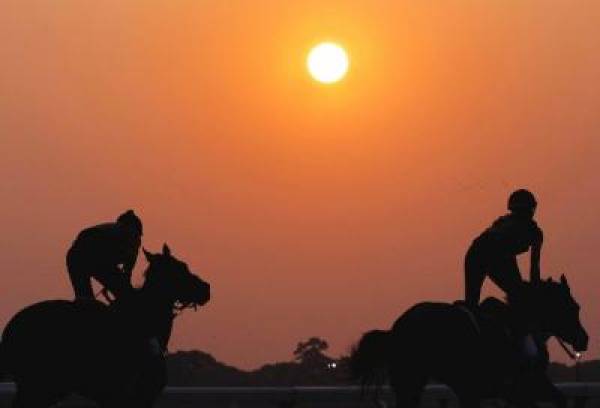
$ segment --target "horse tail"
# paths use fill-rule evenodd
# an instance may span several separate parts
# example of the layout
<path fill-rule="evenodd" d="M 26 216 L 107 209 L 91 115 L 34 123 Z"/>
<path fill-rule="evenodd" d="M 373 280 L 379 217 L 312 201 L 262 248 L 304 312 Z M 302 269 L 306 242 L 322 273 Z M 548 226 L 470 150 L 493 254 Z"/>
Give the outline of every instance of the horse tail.
<path fill-rule="evenodd" d="M 375 392 L 378 392 L 385 380 L 389 365 L 391 340 L 389 331 L 377 330 L 373 330 L 364 334 L 357 345 L 353 347 L 350 357 L 350 370 L 353 378 L 360 381 L 361 385 L 361 395 L 372 386 L 375 388 Z"/>
<path fill-rule="evenodd" d="M 13 367 L 12 356 L 13 351 L 11 345 L 13 342 L 9 340 L 11 340 L 12 334 L 10 329 L 12 321 L 11 320 L 4 328 L 3 332 L 0 332 L 0 382 L 4 381 L 8 381 L 12 379 L 13 371 L 12 372 Z"/>
<path fill-rule="evenodd" d="M 5 342 L 0 340 L 0 381 L 1 381 L 5 380 L 5 376 L 9 373 L 6 372 L 8 371 L 7 362 L 6 356 L 7 354 L 5 350 L 6 349 Z"/>

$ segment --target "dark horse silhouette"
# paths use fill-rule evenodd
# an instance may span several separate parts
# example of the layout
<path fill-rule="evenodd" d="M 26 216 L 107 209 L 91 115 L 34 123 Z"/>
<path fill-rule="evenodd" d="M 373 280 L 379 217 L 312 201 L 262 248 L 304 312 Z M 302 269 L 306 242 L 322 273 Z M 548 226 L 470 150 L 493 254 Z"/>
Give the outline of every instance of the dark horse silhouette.
<path fill-rule="evenodd" d="M 476 319 L 463 305 L 442 303 L 419 303 L 400 316 L 389 331 L 375 330 L 365 333 L 352 353 L 350 364 L 353 374 L 362 381 L 363 387 L 371 385 L 380 386 L 387 376 L 399 407 L 408 408 L 417 406 L 426 383 L 431 379 L 447 384 L 457 396 L 462 407 L 478 407 L 482 397 L 498 397 L 521 406 L 533 406 L 536 400 L 550 400 L 562 407 L 566 406 L 565 399 L 544 373 L 548 360 L 545 342 L 553 335 L 569 344 L 577 351 L 587 350 L 588 336 L 579 319 L 579 307 L 571 295 L 566 278 L 562 276 L 560 282 L 549 280 L 527 285 L 519 295 L 508 299 L 508 306 L 496 299 L 484 302 L 495 306 L 496 311 L 493 315 Z M 542 355 L 537 364 L 523 354 L 523 335 L 517 334 L 525 324 L 542 334 L 539 342 Z"/>
<path fill-rule="evenodd" d="M 40 408 L 52 405 L 74 392 L 93 400 L 106 407 L 150 407 L 167 382 L 163 355 L 170 336 L 173 320 L 178 309 L 204 304 L 210 299 L 210 285 L 189 271 L 186 264 L 173 257 L 165 243 L 162 253 L 153 254 L 144 250 L 149 265 L 146 271 L 144 284 L 127 299 L 120 300 L 109 306 L 96 301 L 78 301 L 54 300 L 41 302 L 30 306 L 16 314 L 5 327 L 0 345 L 0 370 L 14 379 L 17 389 L 13 405 L 17 408 Z"/>

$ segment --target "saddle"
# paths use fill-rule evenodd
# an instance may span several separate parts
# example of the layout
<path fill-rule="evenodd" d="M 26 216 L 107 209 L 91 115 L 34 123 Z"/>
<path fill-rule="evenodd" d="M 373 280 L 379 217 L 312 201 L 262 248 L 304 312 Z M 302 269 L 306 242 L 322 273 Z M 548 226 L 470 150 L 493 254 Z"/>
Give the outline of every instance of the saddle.
<path fill-rule="evenodd" d="M 477 308 L 470 307 L 462 300 L 455 301 L 454 305 L 467 314 L 469 318 L 475 327 L 478 333 L 483 333 L 484 329 L 491 324 L 494 326 L 504 326 L 507 330 L 510 325 L 510 311 L 507 304 L 494 297 L 489 297 L 482 302 Z"/>

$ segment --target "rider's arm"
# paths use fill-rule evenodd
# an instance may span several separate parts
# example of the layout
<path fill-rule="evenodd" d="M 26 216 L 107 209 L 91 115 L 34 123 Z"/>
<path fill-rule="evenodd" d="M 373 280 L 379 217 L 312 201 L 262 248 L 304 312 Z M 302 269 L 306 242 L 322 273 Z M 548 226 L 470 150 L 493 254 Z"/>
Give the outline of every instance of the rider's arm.
<path fill-rule="evenodd" d="M 139 251 L 140 244 L 139 242 L 135 244 L 137 244 L 128 249 L 126 259 L 123 265 L 123 270 L 131 280 L 131 278 L 133 269 L 136 263 Z"/>
<path fill-rule="evenodd" d="M 530 278 L 530 282 L 539 282 L 541 279 L 540 264 L 541 252 L 543 241 L 543 234 L 541 230 L 542 229 L 538 229 L 531 246 Z"/>

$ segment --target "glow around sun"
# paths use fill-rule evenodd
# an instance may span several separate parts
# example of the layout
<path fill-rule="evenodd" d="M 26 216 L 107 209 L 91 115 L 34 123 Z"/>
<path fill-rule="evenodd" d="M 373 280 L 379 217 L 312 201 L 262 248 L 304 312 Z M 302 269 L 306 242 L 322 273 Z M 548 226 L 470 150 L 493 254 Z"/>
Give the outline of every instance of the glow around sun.
<path fill-rule="evenodd" d="M 307 67 L 310 74 L 317 81 L 328 84 L 337 82 L 345 76 L 349 67 L 349 60 L 346 51 L 340 46 L 331 42 L 325 42 L 317 45 L 310 50 L 307 59 Z"/>

